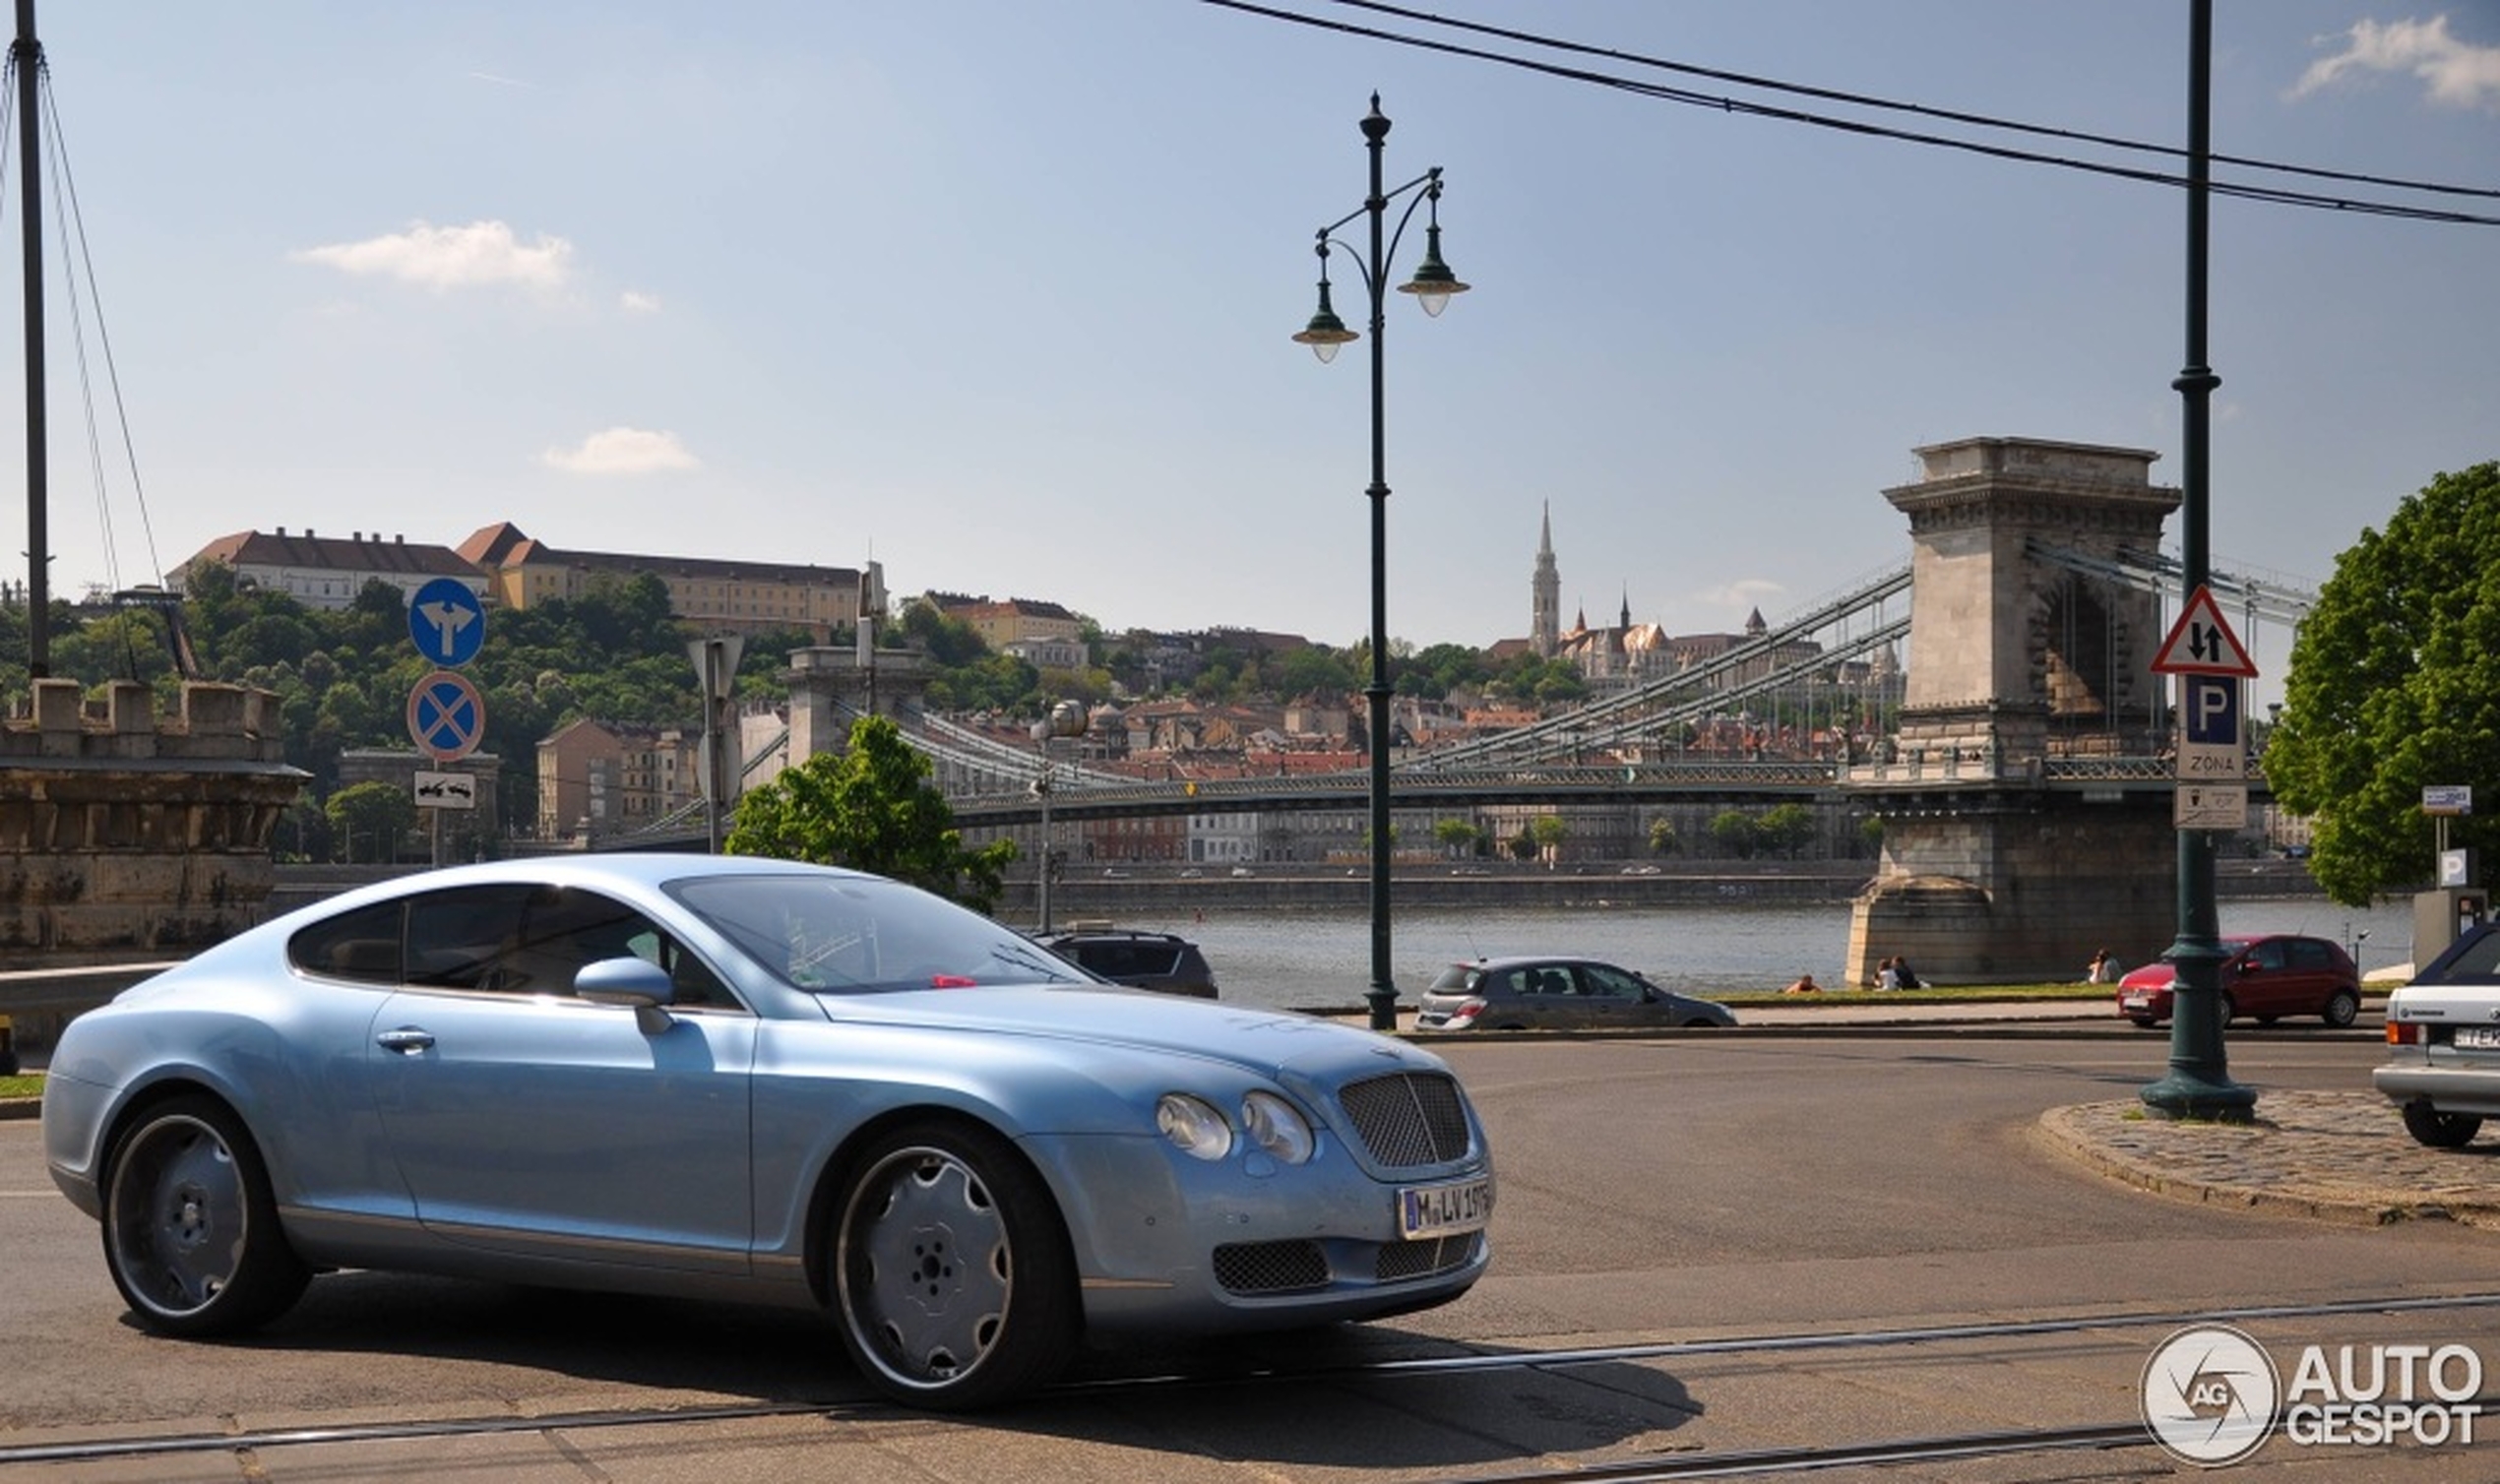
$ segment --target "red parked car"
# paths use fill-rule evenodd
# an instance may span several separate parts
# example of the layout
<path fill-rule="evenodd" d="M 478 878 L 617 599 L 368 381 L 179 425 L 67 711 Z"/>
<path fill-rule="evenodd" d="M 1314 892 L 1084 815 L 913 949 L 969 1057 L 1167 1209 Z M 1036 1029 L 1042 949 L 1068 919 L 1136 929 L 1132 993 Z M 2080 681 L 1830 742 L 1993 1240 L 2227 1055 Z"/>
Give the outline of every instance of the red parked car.
<path fill-rule="evenodd" d="M 2219 944 L 2226 956 L 2219 971 L 2225 1020 L 2247 1016 L 2267 1024 L 2286 1016 L 2317 1016 L 2330 1027 L 2341 1028 L 2352 1025 L 2359 1007 L 2359 976 L 2354 962 L 2343 948 L 2329 940 L 2293 935 L 2224 937 Z M 2117 993 L 2118 1014 L 2147 1029 L 2171 1019 L 2175 970 L 2169 962 L 2159 960 L 2125 975 Z"/>

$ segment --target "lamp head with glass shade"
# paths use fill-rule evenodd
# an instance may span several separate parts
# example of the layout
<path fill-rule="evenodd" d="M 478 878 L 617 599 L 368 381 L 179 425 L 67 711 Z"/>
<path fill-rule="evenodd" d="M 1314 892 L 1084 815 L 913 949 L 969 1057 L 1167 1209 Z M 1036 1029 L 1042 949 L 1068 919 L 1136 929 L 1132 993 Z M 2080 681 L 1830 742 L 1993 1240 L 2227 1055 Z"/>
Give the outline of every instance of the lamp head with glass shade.
<path fill-rule="evenodd" d="M 1322 264 L 1317 309 L 1305 329 L 1291 337 L 1295 341 L 1309 345 L 1322 363 L 1332 362 L 1340 346 L 1358 339 L 1359 335 L 1345 326 L 1334 310 L 1331 300 L 1331 286 L 1327 274 L 1328 250 L 1324 239 L 1317 249 Z"/>

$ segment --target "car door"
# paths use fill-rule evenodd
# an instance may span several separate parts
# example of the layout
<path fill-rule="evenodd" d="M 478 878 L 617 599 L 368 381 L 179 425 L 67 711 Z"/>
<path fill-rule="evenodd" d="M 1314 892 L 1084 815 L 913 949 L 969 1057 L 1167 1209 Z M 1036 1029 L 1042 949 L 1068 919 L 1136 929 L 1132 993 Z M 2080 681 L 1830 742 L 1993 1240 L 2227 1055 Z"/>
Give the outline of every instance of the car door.
<path fill-rule="evenodd" d="M 632 907 L 594 892 L 511 883 L 428 893 L 408 901 L 405 981 L 377 1015 L 370 1063 L 381 1129 L 424 1227 L 450 1241 L 517 1255 L 711 1271 L 744 1271 L 752 1237 L 748 1090 L 758 1023 L 702 962 Z M 668 967 L 685 1004 L 656 1034 L 644 1031 L 632 1007 L 593 1004 L 572 994 L 572 974 L 585 964 L 633 952 Z"/>
<path fill-rule="evenodd" d="M 1660 1022 L 1665 1018 L 1651 1008 L 1644 981 L 1627 971 L 1606 964 L 1585 963 L 1576 965 L 1591 1023 L 1611 1026 L 1629 1026 Z M 1664 1010 L 1662 1002 L 1656 1010 Z"/>
<path fill-rule="evenodd" d="M 1590 1022 L 1589 1011 L 1579 992 L 1579 982 L 1570 965 L 1548 963 L 1519 970 L 1523 1009 L 1527 1010 L 1529 1023 L 1540 1028 L 1578 1028 Z"/>
<path fill-rule="evenodd" d="M 2301 938 L 2287 940 L 2285 993 L 2281 1014 L 2306 1016 L 2321 1013 L 2330 997 L 2346 984 L 2339 950 L 2323 940 Z"/>

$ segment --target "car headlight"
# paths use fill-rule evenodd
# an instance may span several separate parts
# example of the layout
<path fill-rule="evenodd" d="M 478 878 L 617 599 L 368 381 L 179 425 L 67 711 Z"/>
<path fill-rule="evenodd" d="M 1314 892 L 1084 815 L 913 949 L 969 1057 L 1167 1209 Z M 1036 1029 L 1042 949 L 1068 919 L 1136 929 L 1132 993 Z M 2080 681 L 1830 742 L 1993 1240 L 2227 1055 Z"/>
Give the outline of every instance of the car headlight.
<path fill-rule="evenodd" d="M 1276 1094 L 1255 1089 L 1245 1096 L 1242 1107 L 1242 1122 L 1246 1133 L 1258 1146 L 1283 1165 L 1298 1165 L 1310 1159 L 1315 1151 L 1315 1135 L 1306 1119 L 1289 1103 Z"/>
<path fill-rule="evenodd" d="M 1232 1132 L 1220 1111 L 1200 1098 L 1179 1093 L 1165 1093 L 1156 1104 L 1156 1125 L 1165 1138 L 1181 1150 L 1197 1158 L 1212 1161 L 1223 1158 L 1231 1149 Z"/>

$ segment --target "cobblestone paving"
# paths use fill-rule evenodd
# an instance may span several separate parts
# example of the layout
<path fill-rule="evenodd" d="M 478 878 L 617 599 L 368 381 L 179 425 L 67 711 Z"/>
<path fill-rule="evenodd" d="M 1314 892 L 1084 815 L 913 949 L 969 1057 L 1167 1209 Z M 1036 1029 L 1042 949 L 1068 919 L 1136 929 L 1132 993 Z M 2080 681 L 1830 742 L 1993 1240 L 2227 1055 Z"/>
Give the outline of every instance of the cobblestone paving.
<path fill-rule="evenodd" d="M 2053 1108 L 2038 1121 L 2039 1136 L 2056 1149 L 2115 1178 L 2175 1199 L 2268 1209 L 2361 1225 L 2432 1217 L 2500 1230 L 2500 1119 L 2461 1150 L 2437 1150 L 2420 1145 L 2406 1134 L 2395 1105 L 2373 1093 L 2272 1091 L 2260 1093 L 2254 1122 L 2244 1126 L 2148 1117 L 2135 1100 Z"/>

